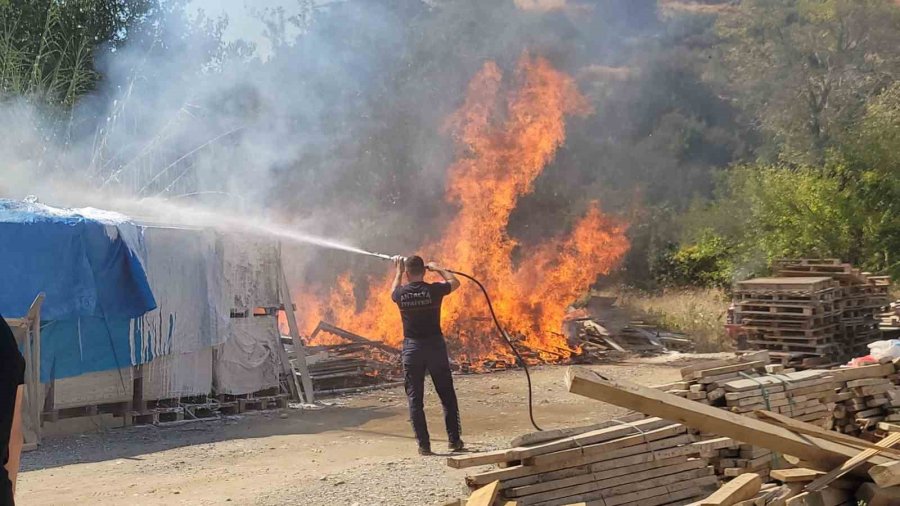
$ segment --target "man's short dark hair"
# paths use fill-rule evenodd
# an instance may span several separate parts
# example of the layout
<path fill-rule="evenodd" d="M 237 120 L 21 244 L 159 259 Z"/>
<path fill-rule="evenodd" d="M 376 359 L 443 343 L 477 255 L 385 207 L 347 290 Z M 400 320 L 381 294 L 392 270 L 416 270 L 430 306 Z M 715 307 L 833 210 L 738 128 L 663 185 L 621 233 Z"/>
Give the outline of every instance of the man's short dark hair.
<path fill-rule="evenodd" d="M 411 275 L 416 276 L 424 275 L 425 271 L 425 267 L 424 260 L 420 256 L 414 255 L 406 258 L 405 263 L 405 268 L 407 273 Z"/>

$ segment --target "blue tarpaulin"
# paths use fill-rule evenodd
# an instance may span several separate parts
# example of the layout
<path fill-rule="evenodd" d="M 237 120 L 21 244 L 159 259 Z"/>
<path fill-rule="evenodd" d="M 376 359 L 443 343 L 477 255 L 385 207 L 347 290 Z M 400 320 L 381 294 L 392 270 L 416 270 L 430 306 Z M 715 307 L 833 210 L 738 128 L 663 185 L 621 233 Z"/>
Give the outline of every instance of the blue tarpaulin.
<path fill-rule="evenodd" d="M 16 317 L 24 315 L 37 294 L 43 292 L 47 295 L 42 310 L 42 379 L 59 378 L 129 366 L 131 351 L 130 321 L 155 308 L 156 304 L 141 261 L 143 244 L 140 228 L 121 215 L 90 209 L 71 210 L 53 208 L 39 204 L 0 199 L 0 314 Z"/>

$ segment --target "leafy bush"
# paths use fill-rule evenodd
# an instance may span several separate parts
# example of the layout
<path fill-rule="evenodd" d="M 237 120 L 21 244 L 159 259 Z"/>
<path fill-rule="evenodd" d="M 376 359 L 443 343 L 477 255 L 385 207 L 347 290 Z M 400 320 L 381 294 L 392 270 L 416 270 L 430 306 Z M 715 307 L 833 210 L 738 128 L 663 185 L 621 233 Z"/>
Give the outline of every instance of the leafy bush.
<path fill-rule="evenodd" d="M 666 286 L 688 286 L 727 287 L 732 283 L 734 271 L 732 262 L 733 248 L 729 243 L 727 239 L 706 228 L 697 241 L 683 244 L 679 246 L 671 245 L 669 249 L 663 252 L 660 258 L 654 266 L 654 275 L 659 282 Z"/>

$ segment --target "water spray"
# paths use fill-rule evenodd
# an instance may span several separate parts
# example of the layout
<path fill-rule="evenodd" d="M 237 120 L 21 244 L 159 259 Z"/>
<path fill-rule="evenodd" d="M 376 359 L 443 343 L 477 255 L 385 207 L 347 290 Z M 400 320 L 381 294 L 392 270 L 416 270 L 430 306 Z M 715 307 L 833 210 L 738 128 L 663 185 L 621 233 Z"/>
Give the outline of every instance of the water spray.
<path fill-rule="evenodd" d="M 473 282 L 479 287 L 483 294 L 487 303 L 493 321 L 499 333 L 513 353 L 516 358 L 517 364 L 523 368 L 526 376 L 528 387 L 528 409 L 530 421 L 534 428 L 539 431 L 543 431 L 535 422 L 533 411 L 533 389 L 528 366 L 500 322 L 493 307 L 492 301 L 484 285 L 472 275 L 450 269 L 446 269 L 446 271 L 465 278 Z M 390 261 L 393 261 L 395 257 L 390 255 L 360 250 L 361 254 Z M 404 260 L 406 257 L 398 257 Z"/>

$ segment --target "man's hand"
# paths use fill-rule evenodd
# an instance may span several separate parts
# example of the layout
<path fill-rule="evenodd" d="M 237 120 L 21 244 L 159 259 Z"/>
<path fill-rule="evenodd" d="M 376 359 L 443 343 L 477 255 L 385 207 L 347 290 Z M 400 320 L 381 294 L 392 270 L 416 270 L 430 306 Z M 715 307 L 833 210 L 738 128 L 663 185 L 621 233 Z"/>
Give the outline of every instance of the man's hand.
<path fill-rule="evenodd" d="M 391 258 L 394 263 L 396 268 L 394 279 L 392 283 L 391 290 L 392 298 L 394 293 L 401 284 L 402 282 L 402 277 L 405 270 L 405 258 L 398 255 Z"/>
<path fill-rule="evenodd" d="M 398 274 L 402 274 L 405 270 L 405 258 L 398 255 L 391 258 L 394 263 Z"/>
<path fill-rule="evenodd" d="M 445 268 L 441 266 L 435 262 L 430 262 L 426 265 L 426 269 L 430 271 L 437 272 L 450 286 L 450 290 L 451 292 L 457 289 L 460 285 L 460 283 L 453 273 L 450 272 Z"/>

